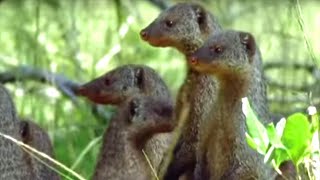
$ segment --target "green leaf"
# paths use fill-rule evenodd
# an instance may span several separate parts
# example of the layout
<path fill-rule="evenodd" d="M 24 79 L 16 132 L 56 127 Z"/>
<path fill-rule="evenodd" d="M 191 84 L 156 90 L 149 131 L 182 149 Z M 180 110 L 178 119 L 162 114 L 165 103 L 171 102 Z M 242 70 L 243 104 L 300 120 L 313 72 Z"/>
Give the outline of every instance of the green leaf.
<path fill-rule="evenodd" d="M 249 102 L 247 98 L 243 98 L 242 101 L 242 110 L 246 117 L 246 121 L 248 132 L 247 131 L 248 134 L 255 143 L 256 147 L 256 149 L 259 153 L 264 154 L 266 153 L 269 143 L 269 141 L 267 131 L 263 125 L 257 118 L 257 117 L 254 112 L 251 108 Z"/>
<path fill-rule="evenodd" d="M 276 167 L 279 167 L 282 162 L 286 161 L 291 159 L 289 155 L 287 150 L 282 148 L 276 148 L 274 151 L 274 156 L 273 156 L 274 158 L 273 159 L 275 163 Z"/>
<path fill-rule="evenodd" d="M 266 163 L 274 162 L 273 163 L 274 166 L 275 164 L 278 168 L 281 163 L 282 162 L 287 160 L 291 158 L 289 156 L 286 149 L 284 148 L 276 148 L 273 146 L 271 146 L 265 156 L 264 161 Z"/>
<path fill-rule="evenodd" d="M 270 143 L 276 148 L 284 148 L 286 147 L 282 144 L 281 139 L 281 134 L 277 132 L 276 128 L 275 128 L 273 123 L 269 123 L 271 124 L 268 124 L 267 128 L 267 132 L 269 139 Z"/>
<path fill-rule="evenodd" d="M 282 137 L 281 139 L 284 146 L 286 147 L 291 158 L 296 165 L 299 164 L 308 148 L 310 144 L 311 139 L 310 124 L 307 117 L 301 113 L 296 113 L 288 117 L 283 133 Z"/>
<path fill-rule="evenodd" d="M 257 151 L 257 145 L 253 138 L 247 133 L 245 133 L 246 139 L 246 140 L 248 144 L 252 149 Z"/>

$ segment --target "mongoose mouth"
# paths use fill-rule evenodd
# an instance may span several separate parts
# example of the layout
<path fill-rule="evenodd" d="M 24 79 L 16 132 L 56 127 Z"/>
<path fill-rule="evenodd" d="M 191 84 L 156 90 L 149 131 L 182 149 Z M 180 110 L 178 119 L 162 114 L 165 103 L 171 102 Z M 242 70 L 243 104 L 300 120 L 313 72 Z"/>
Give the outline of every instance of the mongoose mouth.
<path fill-rule="evenodd" d="M 218 62 L 204 63 L 204 60 L 198 59 L 200 58 L 194 55 L 192 55 L 187 57 L 188 61 L 188 63 L 191 67 L 192 68 L 197 71 L 201 73 L 210 74 L 214 74 L 218 73 L 217 68 L 219 65 L 219 63 Z"/>
<path fill-rule="evenodd" d="M 115 105 L 120 103 L 121 102 L 121 98 L 118 96 L 113 95 L 109 94 L 110 95 L 104 95 L 106 94 L 102 95 L 97 94 L 92 96 L 87 96 L 88 99 L 93 102 L 99 104 L 111 104 Z"/>
<path fill-rule="evenodd" d="M 171 46 L 171 44 L 167 39 L 163 38 L 149 38 L 147 42 L 151 45 L 157 47 L 166 47 Z"/>
<path fill-rule="evenodd" d="M 115 95 L 112 93 L 105 92 L 101 92 L 91 91 L 84 87 L 80 87 L 77 91 L 77 95 L 83 96 L 88 98 L 88 99 L 94 103 L 103 104 L 119 104 L 121 102 L 121 98 L 119 96 Z"/>

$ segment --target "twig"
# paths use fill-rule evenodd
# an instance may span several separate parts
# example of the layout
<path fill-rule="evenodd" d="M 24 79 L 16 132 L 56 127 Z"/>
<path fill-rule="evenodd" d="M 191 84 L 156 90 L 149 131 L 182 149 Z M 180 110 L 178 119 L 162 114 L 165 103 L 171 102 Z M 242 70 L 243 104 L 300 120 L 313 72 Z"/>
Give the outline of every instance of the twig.
<path fill-rule="evenodd" d="M 47 71 L 36 68 L 29 66 L 24 65 L 22 66 L 14 67 L 8 71 L 0 73 L 0 83 L 4 83 L 2 84 L 19 81 L 32 80 L 53 85 L 54 85 L 66 96 L 71 99 L 73 103 L 77 104 L 76 91 L 80 84 L 76 82 L 70 80 L 61 74 L 57 74 Z"/>
<path fill-rule="evenodd" d="M 80 83 L 70 80 L 66 76 L 37 68 L 32 67 L 30 66 L 24 65 L 22 66 L 12 67 L 10 70 L 0 73 L 0 83 L 12 83 L 18 81 L 26 81 L 31 80 L 36 81 L 42 83 L 46 83 L 55 86 L 61 93 L 72 101 L 76 105 L 78 104 L 77 93 L 76 94 L 77 89 L 80 85 Z M 107 112 L 100 110 L 103 108 L 98 108 L 100 105 L 90 104 L 92 113 L 96 118 L 99 122 L 104 121 L 110 119 L 110 113 L 105 113 Z"/>

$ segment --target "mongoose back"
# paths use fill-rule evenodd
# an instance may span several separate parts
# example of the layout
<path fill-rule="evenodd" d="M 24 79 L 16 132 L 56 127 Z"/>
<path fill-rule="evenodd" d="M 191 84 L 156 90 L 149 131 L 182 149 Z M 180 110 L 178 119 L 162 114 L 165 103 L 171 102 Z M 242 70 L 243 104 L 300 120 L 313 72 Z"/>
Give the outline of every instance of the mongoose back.
<path fill-rule="evenodd" d="M 175 148 L 173 158 L 163 179 L 178 179 L 180 175 L 186 173 L 192 176 L 195 163 L 195 151 L 197 143 L 199 127 L 202 121 L 205 121 L 208 111 L 213 104 L 215 98 L 216 84 L 214 80 L 207 75 L 198 73 L 188 67 L 186 79 L 179 91 L 176 103 L 175 119 L 180 119 L 179 116 L 184 107 L 184 103 L 189 102 L 191 107 L 182 130 L 180 138 Z M 215 17 L 201 6 L 193 3 L 180 3 L 161 13 L 152 23 L 142 30 L 140 34 L 142 39 L 148 42 L 153 46 L 160 47 L 174 47 L 184 54 L 187 55 L 193 52 L 200 47 L 210 34 L 213 34 L 220 31 L 221 28 Z M 164 171 L 162 168 L 160 171 Z"/>
<path fill-rule="evenodd" d="M 128 100 L 121 105 L 117 113 L 111 121 L 111 123 L 104 135 L 102 148 L 93 178 L 95 180 L 105 179 L 130 180 L 150 180 L 152 177 L 152 172 L 142 152 L 142 148 L 145 144 L 147 140 L 151 138 L 153 134 L 172 131 L 173 125 L 171 118 L 173 112 L 173 108 L 172 104 L 165 100 L 156 99 L 149 97 L 140 96 L 138 97 L 134 97 Z"/>
<path fill-rule="evenodd" d="M 22 139 L 23 142 L 28 145 L 35 149 L 44 153 L 52 157 L 53 157 L 53 149 L 50 138 L 49 137 L 46 131 L 45 131 L 32 121 L 24 119 L 20 121 L 20 132 Z M 33 172 L 33 179 L 37 179 L 42 180 L 40 179 L 53 180 L 58 180 L 60 179 L 57 173 L 52 170 L 44 164 L 27 153 L 26 154 L 25 159 L 28 164 L 29 168 L 30 166 L 30 171 Z M 50 166 L 52 166 L 53 165 L 49 162 L 40 157 L 40 159 Z"/>
<path fill-rule="evenodd" d="M 250 149 L 246 142 L 245 135 L 246 128 L 245 117 L 242 112 L 242 105 L 241 98 L 247 96 L 252 82 L 249 78 L 254 78 L 252 74 L 255 68 L 253 64 L 255 59 L 256 45 L 253 36 L 249 33 L 230 30 L 213 35 L 201 48 L 188 57 L 188 61 L 192 68 L 201 73 L 213 75 L 217 80 L 218 84 L 217 95 L 217 102 L 210 110 L 214 116 L 210 116 L 210 121 L 206 121 L 201 128 L 199 139 L 199 147 L 197 150 L 197 163 L 194 178 L 200 180 L 213 179 L 269 179 L 269 168 L 263 162 L 262 156 Z"/>
<path fill-rule="evenodd" d="M 171 95 L 169 91 L 167 86 L 160 76 L 154 70 L 149 67 L 142 65 L 125 65 L 117 68 L 87 83 L 83 85 L 79 88 L 79 94 L 88 98 L 92 101 L 96 103 L 103 104 L 108 104 L 119 105 L 128 99 L 132 97 L 140 94 L 141 95 L 148 96 L 161 99 L 166 99 L 168 102 L 173 104 Z M 153 136 L 146 144 L 144 148 L 150 160 L 153 167 L 157 169 L 167 149 L 170 144 L 171 138 L 171 133 L 161 133 Z"/>
<path fill-rule="evenodd" d="M 24 153 L 22 149 L 17 145 L 4 137 L 0 136 L 0 179 L 13 179 L 18 180 L 27 179 L 32 179 L 31 175 L 28 169 L 26 162 L 24 160 Z M 16 116 L 16 112 L 15 107 L 12 101 L 11 97 L 5 88 L 0 84 L 0 132 L 3 134 L 8 135 L 16 139 L 21 141 L 21 137 L 19 131 L 19 122 Z"/>

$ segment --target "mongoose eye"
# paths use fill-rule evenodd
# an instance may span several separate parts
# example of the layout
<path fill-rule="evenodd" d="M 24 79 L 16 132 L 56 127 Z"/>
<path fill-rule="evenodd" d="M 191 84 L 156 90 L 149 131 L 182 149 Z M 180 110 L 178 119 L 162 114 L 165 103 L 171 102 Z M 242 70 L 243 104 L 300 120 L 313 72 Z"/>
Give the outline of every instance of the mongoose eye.
<path fill-rule="evenodd" d="M 217 45 L 209 47 L 210 51 L 217 53 L 221 53 L 223 50 L 223 48 L 221 46 Z"/>
<path fill-rule="evenodd" d="M 26 122 L 22 121 L 20 125 L 20 133 L 22 137 L 24 137 L 28 136 L 29 130 L 29 124 Z"/>
<path fill-rule="evenodd" d="M 166 20 L 165 23 L 167 27 L 171 28 L 173 25 L 174 24 L 173 21 L 169 20 Z"/>
<path fill-rule="evenodd" d="M 110 79 L 106 78 L 104 81 L 104 84 L 107 86 L 109 86 L 111 83 Z"/>

